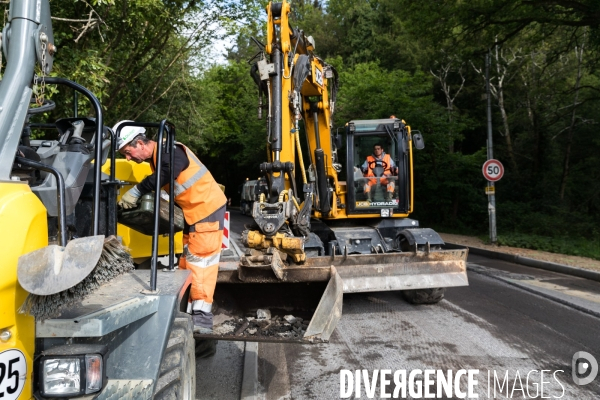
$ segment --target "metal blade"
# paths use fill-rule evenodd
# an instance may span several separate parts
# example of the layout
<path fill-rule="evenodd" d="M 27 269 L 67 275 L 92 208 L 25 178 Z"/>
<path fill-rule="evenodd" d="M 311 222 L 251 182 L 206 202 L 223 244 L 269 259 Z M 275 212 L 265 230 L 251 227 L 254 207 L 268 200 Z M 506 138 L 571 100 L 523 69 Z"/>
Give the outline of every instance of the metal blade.
<path fill-rule="evenodd" d="M 271 267 L 278 279 L 283 280 L 284 278 L 284 270 L 285 266 L 281 258 L 277 249 L 273 249 L 271 263 Z"/>
<path fill-rule="evenodd" d="M 321 341 L 328 341 L 342 315 L 343 293 L 343 282 L 335 267 L 331 267 L 331 277 L 312 318 L 311 322 L 306 331 L 303 339 L 310 341 L 316 340 Z"/>
<path fill-rule="evenodd" d="M 52 245 L 34 251 L 21 256 L 18 261 L 18 280 L 22 287 L 30 293 L 38 295 L 51 295 L 69 289 L 85 279 L 98 263 L 103 250 L 104 235 L 73 239 L 64 247 Z"/>

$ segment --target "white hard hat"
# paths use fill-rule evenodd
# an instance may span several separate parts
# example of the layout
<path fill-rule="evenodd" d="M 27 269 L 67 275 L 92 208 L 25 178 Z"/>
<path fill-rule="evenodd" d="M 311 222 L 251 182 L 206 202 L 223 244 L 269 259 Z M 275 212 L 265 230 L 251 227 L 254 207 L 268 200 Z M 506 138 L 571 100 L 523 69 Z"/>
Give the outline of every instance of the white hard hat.
<path fill-rule="evenodd" d="M 137 136 L 146 132 L 146 129 L 142 127 L 130 126 L 126 126 L 121 129 L 119 136 L 117 139 L 117 151 L 121 150 L 124 146 L 128 144 Z M 114 125 L 113 130 L 115 133 L 118 128 L 122 123 L 129 122 L 135 122 L 130 120 L 123 120 Z"/>

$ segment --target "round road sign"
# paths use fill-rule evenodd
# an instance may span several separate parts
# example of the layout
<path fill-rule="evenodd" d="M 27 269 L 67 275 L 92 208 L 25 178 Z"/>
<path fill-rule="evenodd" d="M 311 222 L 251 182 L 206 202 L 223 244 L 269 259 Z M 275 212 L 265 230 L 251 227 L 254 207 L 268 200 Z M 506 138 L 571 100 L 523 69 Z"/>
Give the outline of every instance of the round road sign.
<path fill-rule="evenodd" d="M 484 177 L 489 181 L 493 182 L 498 181 L 503 177 L 504 171 L 504 167 L 500 161 L 493 159 L 491 159 L 486 161 L 483 165 L 482 170 Z"/>

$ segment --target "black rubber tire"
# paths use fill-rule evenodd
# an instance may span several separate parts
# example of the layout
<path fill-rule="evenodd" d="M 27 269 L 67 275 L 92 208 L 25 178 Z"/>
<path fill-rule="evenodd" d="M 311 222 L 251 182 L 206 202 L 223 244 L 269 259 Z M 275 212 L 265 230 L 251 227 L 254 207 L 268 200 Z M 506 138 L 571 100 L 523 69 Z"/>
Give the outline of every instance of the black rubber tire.
<path fill-rule="evenodd" d="M 159 376 L 155 389 L 153 399 L 168 400 L 194 400 L 196 391 L 195 345 L 193 334 L 193 324 L 190 314 L 179 312 L 175 318 L 169 338 L 165 353 L 161 362 Z"/>
<path fill-rule="evenodd" d="M 424 289 L 406 290 L 402 292 L 403 296 L 409 303 L 417 305 L 422 304 L 436 304 L 444 298 L 445 288 L 430 288 L 428 289 Z"/>

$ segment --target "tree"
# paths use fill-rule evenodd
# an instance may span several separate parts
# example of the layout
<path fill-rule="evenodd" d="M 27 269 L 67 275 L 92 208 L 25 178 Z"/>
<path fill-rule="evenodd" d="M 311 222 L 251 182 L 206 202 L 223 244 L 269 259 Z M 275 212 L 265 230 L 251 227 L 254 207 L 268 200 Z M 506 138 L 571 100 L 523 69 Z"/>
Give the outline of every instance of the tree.
<path fill-rule="evenodd" d="M 519 67 L 518 63 L 521 58 L 520 54 L 520 49 L 502 48 L 496 45 L 491 53 L 491 63 L 496 64 L 491 66 L 492 71 L 489 84 L 492 96 L 496 99 L 497 105 L 501 115 L 503 129 L 500 134 L 505 138 L 506 147 L 511 166 L 514 172 L 518 175 L 518 167 L 513 148 L 510 125 L 505 102 L 505 87 L 511 81 L 518 71 L 515 67 Z M 476 72 L 481 75 L 484 81 L 484 85 L 487 84 L 484 68 L 478 68 L 472 61 L 471 64 Z"/>
<path fill-rule="evenodd" d="M 216 2 L 173 0 L 99 0 L 92 3 L 85 1 L 58 0 L 52 2 L 53 28 L 58 51 L 53 74 L 71 79 L 90 89 L 102 102 L 106 112 L 106 122 L 122 119 L 145 119 L 149 111 L 185 80 L 193 80 L 195 70 L 202 61 L 197 58 L 216 39 L 226 34 L 237 21 L 255 15 L 257 9 L 254 2 L 224 1 Z M 71 91 L 53 94 L 61 105 L 54 115 L 71 115 Z M 89 104 L 80 96 L 80 113 L 89 113 Z"/>
<path fill-rule="evenodd" d="M 474 2 L 466 2 L 459 0 L 445 1 L 441 3 L 436 0 L 428 0 L 417 2 L 402 0 L 402 4 L 414 21 L 419 21 L 418 25 L 413 25 L 418 30 L 426 30 L 429 35 L 441 40 L 451 37 L 456 41 L 464 44 L 478 42 L 491 44 L 497 37 L 499 45 L 518 35 L 524 30 L 534 25 L 543 26 L 550 31 L 558 26 L 569 27 L 589 27 L 600 44 L 598 29 L 600 25 L 600 4 L 595 0 L 494 0 Z"/>
<path fill-rule="evenodd" d="M 445 97 L 449 126 L 451 126 L 454 118 L 455 110 L 454 102 L 464 87 L 465 79 L 462 70 L 464 63 L 459 65 L 456 69 L 454 65 L 458 62 L 455 57 L 445 57 L 444 61 L 437 64 L 437 68 L 436 71 L 430 70 L 432 75 L 438 80 Z M 449 79 L 451 73 L 455 72 L 460 76 L 461 81 L 457 88 L 454 89 L 454 94 L 452 91 L 452 86 Z M 452 141 L 449 146 L 449 152 L 454 153 L 454 142 Z M 451 137 L 453 132 L 448 132 Z"/>

